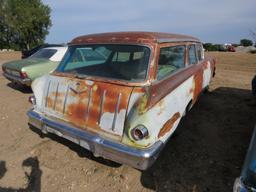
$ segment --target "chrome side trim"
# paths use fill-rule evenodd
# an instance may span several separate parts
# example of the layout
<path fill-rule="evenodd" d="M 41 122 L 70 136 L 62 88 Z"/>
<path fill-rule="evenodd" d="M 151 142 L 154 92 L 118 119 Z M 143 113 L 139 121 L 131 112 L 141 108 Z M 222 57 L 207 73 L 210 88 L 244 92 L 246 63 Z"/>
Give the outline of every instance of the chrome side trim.
<path fill-rule="evenodd" d="M 69 90 L 70 88 L 68 84 L 67 89 L 65 93 L 64 101 L 63 106 L 63 114 L 65 114 L 66 106 L 67 99 L 68 97 Z"/>
<path fill-rule="evenodd" d="M 103 111 L 104 104 L 106 95 L 106 90 L 104 90 L 101 97 L 100 108 L 100 110 L 98 122 L 100 124 L 101 119 Z"/>
<path fill-rule="evenodd" d="M 53 109 L 55 110 L 57 101 L 58 94 L 59 84 L 58 82 L 56 89 L 55 97 Z"/>
<path fill-rule="evenodd" d="M 201 42 L 197 39 L 193 38 L 181 38 L 183 39 L 179 38 L 174 38 L 170 39 L 166 38 L 166 39 L 164 38 L 162 38 L 156 41 L 159 43 L 166 43 L 170 42 L 168 43 L 181 42 L 192 42 L 199 43 Z"/>
<path fill-rule="evenodd" d="M 45 106 L 46 108 L 48 104 L 47 100 L 49 93 L 50 86 L 51 84 L 51 80 L 49 80 L 49 81 L 46 94 L 45 101 Z"/>
<path fill-rule="evenodd" d="M 122 144 L 115 141 L 104 138 L 97 134 L 84 130 L 77 128 L 72 125 L 65 122 L 53 120 L 40 114 L 36 112 L 32 109 L 27 112 L 29 119 L 29 125 L 38 128 L 43 132 L 48 133 L 52 133 L 76 143 L 86 149 L 92 152 L 96 156 L 100 156 L 122 164 L 126 164 L 141 170 L 145 170 L 151 166 L 157 158 L 164 145 L 163 141 L 158 141 L 150 147 L 143 149 L 138 149 L 134 147 Z"/>
<path fill-rule="evenodd" d="M 115 112 L 114 117 L 112 124 L 112 131 L 114 131 L 116 123 L 116 120 L 119 108 L 121 98 L 122 94 L 120 93 L 119 93 L 117 101 L 115 108 Z"/>
<path fill-rule="evenodd" d="M 91 97 L 93 89 L 92 88 L 88 88 L 90 89 L 89 92 L 87 105 L 86 118 L 86 123 L 87 123 L 89 116 L 90 109 Z"/>

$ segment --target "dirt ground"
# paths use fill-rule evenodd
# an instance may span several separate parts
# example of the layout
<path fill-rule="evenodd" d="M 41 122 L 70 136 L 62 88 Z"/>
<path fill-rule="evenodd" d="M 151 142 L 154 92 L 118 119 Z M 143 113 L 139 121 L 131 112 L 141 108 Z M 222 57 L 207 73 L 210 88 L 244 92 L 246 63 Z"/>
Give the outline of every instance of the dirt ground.
<path fill-rule="evenodd" d="M 29 191 L 65 191 L 137 191 L 144 192 L 148 191 L 197 192 L 224 192 L 231 191 L 235 178 L 239 175 L 255 123 L 256 106 L 250 91 L 251 80 L 256 71 L 256 54 L 236 53 L 207 53 L 217 58 L 217 73 L 210 86 L 210 92 L 202 95 L 200 99 L 193 108 L 182 121 L 178 128 L 178 134 L 171 138 L 154 165 L 148 170 L 143 172 L 124 165 L 120 165 L 100 158 L 96 158 L 90 153 L 77 145 L 53 135 L 41 138 L 39 132 L 28 127 L 26 112 L 30 107 L 28 97 L 32 95 L 31 90 L 22 88 L 10 83 L 0 74 L 0 192 Z M 7 60 L 19 58 L 21 53 L 15 52 L 11 53 L 0 53 L 0 64 Z"/>

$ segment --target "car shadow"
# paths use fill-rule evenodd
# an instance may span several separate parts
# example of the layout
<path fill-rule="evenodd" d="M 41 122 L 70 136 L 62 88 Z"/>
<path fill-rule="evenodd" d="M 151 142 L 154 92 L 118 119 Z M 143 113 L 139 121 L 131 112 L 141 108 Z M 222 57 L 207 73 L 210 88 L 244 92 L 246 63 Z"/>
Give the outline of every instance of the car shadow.
<path fill-rule="evenodd" d="M 180 192 L 187 191 L 197 192 L 212 191 L 232 191 L 234 179 L 239 176 L 255 123 L 256 119 L 256 101 L 251 94 L 252 91 L 233 88 L 220 87 L 202 96 L 192 109 L 183 119 L 178 127 L 178 135 L 170 138 L 164 149 L 152 167 L 145 171 L 142 171 L 141 182 L 144 187 L 158 191 L 176 191 Z"/>
<path fill-rule="evenodd" d="M 1 187 L 0 185 L 0 192 L 29 192 L 31 191 L 36 192 L 40 192 L 41 190 L 41 184 L 42 170 L 40 169 L 39 162 L 37 157 L 29 157 L 23 161 L 22 166 L 24 168 L 30 168 L 30 171 L 28 172 L 24 171 L 24 173 L 26 177 L 27 182 L 28 182 L 26 187 L 25 188 L 21 187 L 23 188 Z M 6 162 L 4 161 L 0 161 L 0 179 L 2 179 L 5 175 L 7 171 L 6 164 Z"/>
<path fill-rule="evenodd" d="M 8 85 L 7 86 L 11 88 L 16 90 L 25 94 L 31 94 L 32 92 L 32 91 L 31 87 L 23 85 L 18 84 L 16 83 L 10 82 L 6 84 Z"/>
<path fill-rule="evenodd" d="M 62 138 L 53 134 L 49 133 L 45 134 L 41 132 L 42 131 L 32 126 L 29 126 L 29 127 L 32 131 L 36 133 L 41 137 L 46 137 L 51 139 L 52 140 L 62 144 L 66 146 L 77 153 L 79 157 L 84 158 L 86 158 L 111 167 L 116 168 L 121 166 L 121 164 L 117 163 L 107 159 L 105 159 L 101 157 L 95 157 L 91 152 L 72 142 L 64 138 Z"/>

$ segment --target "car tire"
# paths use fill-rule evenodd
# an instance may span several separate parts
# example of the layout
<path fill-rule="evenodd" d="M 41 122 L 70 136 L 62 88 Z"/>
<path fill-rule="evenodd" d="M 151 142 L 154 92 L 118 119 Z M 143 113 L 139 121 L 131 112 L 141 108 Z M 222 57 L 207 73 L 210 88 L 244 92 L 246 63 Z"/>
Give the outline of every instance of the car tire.
<path fill-rule="evenodd" d="M 253 96 L 256 96 L 256 74 L 252 80 L 252 92 Z"/>

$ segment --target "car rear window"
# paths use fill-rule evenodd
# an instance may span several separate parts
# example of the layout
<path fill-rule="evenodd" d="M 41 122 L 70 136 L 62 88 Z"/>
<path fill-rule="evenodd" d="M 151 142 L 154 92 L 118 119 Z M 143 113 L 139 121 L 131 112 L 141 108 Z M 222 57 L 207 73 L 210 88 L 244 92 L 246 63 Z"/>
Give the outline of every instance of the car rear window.
<path fill-rule="evenodd" d="M 40 49 L 40 50 L 36 52 L 36 53 L 29 57 L 32 58 L 41 58 L 48 59 L 52 57 L 57 51 L 56 49 Z"/>
<path fill-rule="evenodd" d="M 148 47 L 135 45 L 111 45 L 113 44 L 100 45 L 70 46 L 67 52 L 56 71 L 75 74 L 85 76 L 95 76 L 107 78 L 123 80 L 136 82 L 144 80 L 146 78 L 148 66 L 148 62 L 150 53 L 150 49 Z"/>

